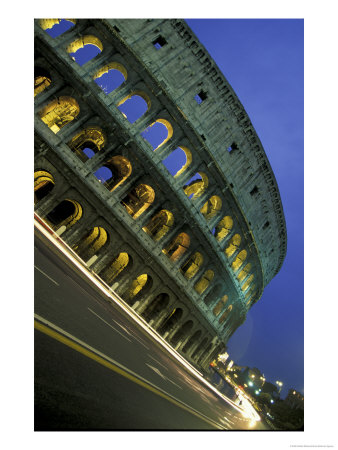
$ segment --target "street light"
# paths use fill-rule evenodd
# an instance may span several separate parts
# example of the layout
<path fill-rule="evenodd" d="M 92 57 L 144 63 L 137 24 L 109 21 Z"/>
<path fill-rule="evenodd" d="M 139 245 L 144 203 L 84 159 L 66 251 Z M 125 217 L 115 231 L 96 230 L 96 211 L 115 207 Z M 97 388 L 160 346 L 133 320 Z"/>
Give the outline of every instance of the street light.
<path fill-rule="evenodd" d="M 279 387 L 278 393 L 280 393 L 283 385 L 284 384 L 280 381 L 276 381 L 276 383 Z"/>

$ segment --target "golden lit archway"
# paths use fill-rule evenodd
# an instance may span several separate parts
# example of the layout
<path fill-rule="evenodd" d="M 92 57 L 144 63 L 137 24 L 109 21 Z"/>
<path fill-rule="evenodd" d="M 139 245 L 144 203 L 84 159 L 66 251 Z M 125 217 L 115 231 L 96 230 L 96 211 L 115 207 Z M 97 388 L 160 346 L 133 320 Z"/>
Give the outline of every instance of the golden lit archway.
<path fill-rule="evenodd" d="M 162 210 L 151 218 L 150 222 L 142 229 L 148 234 L 156 241 L 160 240 L 170 229 L 174 223 L 174 216 L 170 211 L 166 210 Z"/>
<path fill-rule="evenodd" d="M 233 226 L 233 219 L 229 216 L 225 216 L 217 225 L 215 228 L 215 236 L 216 240 L 220 242 L 228 235 L 231 230 Z"/>
<path fill-rule="evenodd" d="M 189 235 L 183 232 L 182 232 L 165 248 L 162 251 L 169 257 L 172 262 L 176 261 L 180 258 L 181 258 L 188 248 L 190 244 L 190 239 Z"/>
<path fill-rule="evenodd" d="M 76 118 L 80 111 L 79 105 L 75 99 L 71 97 L 67 96 L 61 96 L 50 103 L 39 112 L 40 119 L 56 134 L 64 126 Z"/>
<path fill-rule="evenodd" d="M 214 316 L 217 317 L 220 313 L 224 307 L 228 300 L 228 296 L 226 295 L 224 295 L 218 302 L 214 308 L 213 311 Z"/>
<path fill-rule="evenodd" d="M 203 263 L 203 257 L 201 253 L 197 252 L 195 252 L 188 260 L 187 262 L 182 265 L 181 270 L 185 278 L 190 279 L 196 275 Z"/>
<path fill-rule="evenodd" d="M 247 255 L 247 251 L 245 250 L 241 250 L 233 262 L 231 266 L 233 271 L 236 272 L 243 264 L 246 259 Z"/>
<path fill-rule="evenodd" d="M 202 172 L 198 172 L 198 175 L 200 175 L 201 179 L 196 179 L 190 182 L 188 185 L 184 186 L 183 190 L 188 197 L 193 196 L 190 198 L 193 198 L 200 197 L 205 190 L 207 189 L 208 185 L 208 177 Z"/>
<path fill-rule="evenodd" d="M 121 202 L 121 203 L 126 209 L 128 213 L 135 219 L 139 217 L 153 202 L 155 198 L 155 193 L 152 187 L 148 185 L 144 184 L 140 184 L 130 192 L 127 195 Z"/>
<path fill-rule="evenodd" d="M 222 315 L 219 320 L 220 325 L 221 324 L 225 322 L 225 321 L 228 317 L 231 312 L 233 307 L 232 306 L 231 304 L 227 309 Z"/>
<path fill-rule="evenodd" d="M 241 241 L 241 237 L 239 234 L 235 234 L 231 239 L 228 247 L 226 248 L 225 253 L 228 258 L 232 256 L 238 249 L 240 245 Z"/>
<path fill-rule="evenodd" d="M 214 195 L 204 204 L 200 211 L 206 220 L 209 220 L 217 215 L 217 213 L 221 210 L 222 204 L 221 198 L 216 195 Z"/>
<path fill-rule="evenodd" d="M 211 270 L 207 270 L 203 275 L 200 280 L 196 283 L 194 287 L 195 291 L 201 294 L 206 290 L 213 279 L 214 277 L 214 272 Z"/>

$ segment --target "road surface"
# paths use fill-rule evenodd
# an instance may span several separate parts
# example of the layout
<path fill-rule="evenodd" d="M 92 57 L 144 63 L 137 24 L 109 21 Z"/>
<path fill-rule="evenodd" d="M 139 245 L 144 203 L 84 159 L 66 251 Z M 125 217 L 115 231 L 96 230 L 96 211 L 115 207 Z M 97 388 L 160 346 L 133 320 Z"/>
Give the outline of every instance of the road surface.
<path fill-rule="evenodd" d="M 78 268 L 36 227 L 35 237 L 35 430 L 221 430 L 266 429 L 262 421 L 254 422 L 234 406 L 216 393 L 173 355 L 152 335 L 132 318 L 123 307 L 113 301 Z"/>

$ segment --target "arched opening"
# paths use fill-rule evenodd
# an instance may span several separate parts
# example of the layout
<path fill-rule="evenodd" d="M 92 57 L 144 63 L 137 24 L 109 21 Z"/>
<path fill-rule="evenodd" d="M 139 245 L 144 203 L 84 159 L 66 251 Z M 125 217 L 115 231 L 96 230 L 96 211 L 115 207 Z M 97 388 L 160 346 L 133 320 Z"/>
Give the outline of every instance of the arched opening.
<path fill-rule="evenodd" d="M 226 295 L 224 295 L 218 302 L 214 308 L 213 311 L 214 316 L 217 317 L 221 312 L 228 300 L 228 296 Z"/>
<path fill-rule="evenodd" d="M 131 305 L 132 301 L 136 300 L 136 295 L 138 299 L 141 295 L 143 295 L 150 289 L 152 285 L 152 281 L 151 277 L 147 274 L 140 274 L 135 280 L 134 279 L 124 295 L 126 301 Z"/>
<path fill-rule="evenodd" d="M 51 191 L 54 187 L 55 184 L 53 176 L 48 172 L 43 170 L 39 170 L 34 172 L 34 203 L 36 203 L 42 199 L 51 192 Z"/>
<path fill-rule="evenodd" d="M 38 94 L 45 90 L 51 83 L 51 77 L 50 73 L 46 70 L 40 67 L 34 67 L 34 97 Z"/>
<path fill-rule="evenodd" d="M 96 36 L 90 35 L 86 35 L 74 41 L 68 46 L 66 50 L 75 61 L 81 66 L 82 66 L 103 51 L 103 46 L 100 40 Z"/>
<path fill-rule="evenodd" d="M 187 334 L 189 333 L 193 326 L 193 321 L 189 320 L 188 320 L 180 327 L 174 335 L 171 340 L 172 345 L 176 346 L 179 342 L 186 338 Z"/>
<path fill-rule="evenodd" d="M 125 68 L 122 64 L 116 62 L 112 62 L 99 69 L 95 74 L 93 78 L 96 84 L 102 89 L 105 94 L 108 94 L 118 88 L 127 78 L 127 72 Z"/>
<path fill-rule="evenodd" d="M 231 230 L 233 226 L 233 219 L 229 216 L 225 216 L 217 225 L 215 229 L 215 233 L 214 233 L 216 240 L 220 242 L 228 235 Z"/>
<path fill-rule="evenodd" d="M 162 210 L 151 218 L 150 222 L 142 229 L 156 241 L 160 240 L 172 227 L 174 223 L 174 216 L 170 211 L 166 210 Z"/>
<path fill-rule="evenodd" d="M 163 145 L 172 137 L 173 133 L 173 129 L 171 124 L 166 120 L 162 119 L 158 119 L 153 123 L 140 134 L 152 146 L 153 150 L 156 150 Z"/>
<path fill-rule="evenodd" d="M 251 270 L 252 265 L 249 262 L 238 275 L 237 278 L 239 282 L 242 282 L 247 277 Z"/>
<path fill-rule="evenodd" d="M 184 353 L 188 352 L 191 348 L 200 338 L 202 334 L 202 332 L 203 331 L 199 330 L 195 332 L 192 337 L 189 338 L 189 339 L 183 347 L 182 347 L 181 351 Z"/>
<path fill-rule="evenodd" d="M 201 294 L 207 289 L 214 277 L 214 272 L 211 270 L 207 270 L 203 275 L 199 281 L 195 284 L 194 288 L 197 293 Z"/>
<path fill-rule="evenodd" d="M 79 242 L 72 247 L 73 249 L 82 259 L 87 260 L 97 253 L 106 243 L 108 239 L 108 235 L 105 229 L 101 227 L 95 227 L 86 234 L 86 235 L 81 238 Z"/>
<path fill-rule="evenodd" d="M 150 322 L 150 319 L 154 321 L 158 319 L 161 312 L 168 306 L 169 302 L 169 298 L 168 294 L 164 293 L 160 293 L 156 298 L 152 300 L 141 314 L 142 317 L 148 322 Z"/>
<path fill-rule="evenodd" d="M 226 248 L 225 253 L 228 258 L 230 258 L 238 249 L 240 245 L 241 241 L 241 237 L 239 234 L 235 234 L 231 239 L 228 247 Z"/>
<path fill-rule="evenodd" d="M 194 360 L 200 355 L 207 343 L 208 339 L 209 338 L 205 337 L 192 354 L 191 356 Z"/>
<path fill-rule="evenodd" d="M 150 108 L 151 105 L 150 100 L 147 95 L 142 92 L 138 91 L 134 91 L 122 100 L 121 100 L 117 106 L 118 108 L 124 116 L 130 123 L 134 123 L 138 119 L 144 115 Z"/>
<path fill-rule="evenodd" d="M 244 293 L 249 287 L 251 283 L 254 278 L 254 277 L 253 273 L 245 282 L 241 287 L 241 288 Z"/>
<path fill-rule="evenodd" d="M 204 204 L 200 211 L 206 220 L 209 220 L 217 215 L 217 213 L 221 210 L 222 204 L 221 198 L 215 195 L 214 195 Z"/>
<path fill-rule="evenodd" d="M 236 272 L 243 264 L 247 256 L 247 251 L 245 250 L 243 250 L 239 252 L 237 256 L 233 262 L 231 266 L 233 271 Z"/>
<path fill-rule="evenodd" d="M 127 266 L 130 267 L 132 266 L 132 260 L 130 256 L 125 252 L 120 252 L 110 263 L 106 268 L 101 271 L 99 275 L 107 284 L 111 284 L 115 278 L 116 278 L 125 270 Z"/>
<path fill-rule="evenodd" d="M 172 312 L 168 315 L 158 330 L 158 333 L 163 336 L 166 332 L 170 333 L 181 318 L 183 314 L 183 312 L 181 308 L 174 308 Z"/>
<path fill-rule="evenodd" d="M 170 259 L 170 260 L 174 262 L 181 258 L 188 248 L 190 244 L 190 236 L 183 232 L 176 236 L 176 237 L 167 247 L 162 250 Z"/>
<path fill-rule="evenodd" d="M 205 296 L 204 300 L 203 300 L 206 306 L 210 306 L 215 300 L 215 299 L 219 298 L 222 288 L 221 284 L 216 284 L 216 286 L 215 284 L 206 296 Z"/>
<path fill-rule="evenodd" d="M 170 153 L 168 157 L 165 158 L 162 162 L 172 176 L 177 177 L 181 175 L 188 167 L 192 161 L 192 155 L 190 150 L 184 146 L 180 146 Z"/>
<path fill-rule="evenodd" d="M 121 202 L 121 203 L 126 209 L 128 213 L 135 219 L 139 217 L 153 202 L 155 198 L 155 193 L 153 189 L 149 186 L 145 184 L 140 184 L 130 192 L 127 195 Z"/>
<path fill-rule="evenodd" d="M 232 305 L 230 305 L 227 309 L 222 315 L 219 320 L 219 324 L 220 324 L 224 323 L 226 319 L 227 319 L 229 315 L 232 310 Z"/>
<path fill-rule="evenodd" d="M 111 192 L 124 182 L 130 175 L 132 171 L 132 167 L 130 161 L 126 158 L 122 156 L 118 155 L 114 156 L 104 163 L 104 166 L 98 169 L 94 174 L 103 185 Z"/>
<path fill-rule="evenodd" d="M 74 19 L 41 19 L 39 22 L 40 27 L 44 30 L 53 38 L 55 38 L 62 34 L 74 26 L 76 22 Z"/>
<path fill-rule="evenodd" d="M 79 159 L 83 162 L 85 162 L 90 159 L 99 151 L 104 147 L 106 140 L 104 134 L 100 128 L 92 126 L 87 128 L 83 130 L 71 139 L 71 141 L 67 144 L 74 152 Z"/>
<path fill-rule="evenodd" d="M 80 204 L 76 201 L 68 199 L 65 199 L 58 204 L 46 217 L 46 220 L 50 226 L 54 229 L 58 229 L 62 226 L 66 226 L 68 228 L 75 224 L 82 216 L 82 208 Z"/>
<path fill-rule="evenodd" d="M 203 263 L 203 257 L 201 253 L 197 252 L 195 252 L 188 260 L 187 262 L 182 265 L 181 270 L 181 271 L 185 278 L 190 279 L 194 277 L 197 273 L 201 267 Z"/>
<path fill-rule="evenodd" d="M 204 173 L 200 172 L 194 175 L 183 188 L 186 195 L 190 198 L 196 198 L 201 196 L 208 186 L 208 179 L 207 177 Z"/>
<path fill-rule="evenodd" d="M 250 288 L 245 295 L 245 300 L 247 300 L 247 305 L 252 301 L 254 300 L 254 296 L 255 296 L 257 291 L 255 289 L 255 284 L 253 284 Z"/>
<path fill-rule="evenodd" d="M 75 119 L 79 113 L 80 109 L 78 104 L 75 99 L 67 96 L 61 96 L 50 103 L 44 108 L 39 113 L 41 120 L 56 134 L 63 127 L 70 122 Z"/>

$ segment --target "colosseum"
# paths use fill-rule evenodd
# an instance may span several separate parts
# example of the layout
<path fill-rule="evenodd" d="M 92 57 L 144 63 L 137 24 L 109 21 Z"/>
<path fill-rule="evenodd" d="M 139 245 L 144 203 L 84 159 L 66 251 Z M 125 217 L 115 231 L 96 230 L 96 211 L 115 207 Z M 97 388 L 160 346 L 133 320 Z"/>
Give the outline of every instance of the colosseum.
<path fill-rule="evenodd" d="M 266 154 L 246 112 L 233 90 L 206 50 L 183 20 L 155 19 L 40 19 L 35 21 L 35 134 L 34 187 L 35 213 L 48 224 L 61 239 L 71 247 L 90 269 L 177 351 L 202 372 L 217 354 L 225 350 L 228 339 L 245 320 L 248 310 L 261 298 L 264 288 L 280 270 L 286 253 L 286 225 L 278 187 Z M 82 64 L 78 56 L 86 46 L 95 50 L 94 56 Z M 66 22 L 69 28 L 54 38 L 49 32 Z"/>

